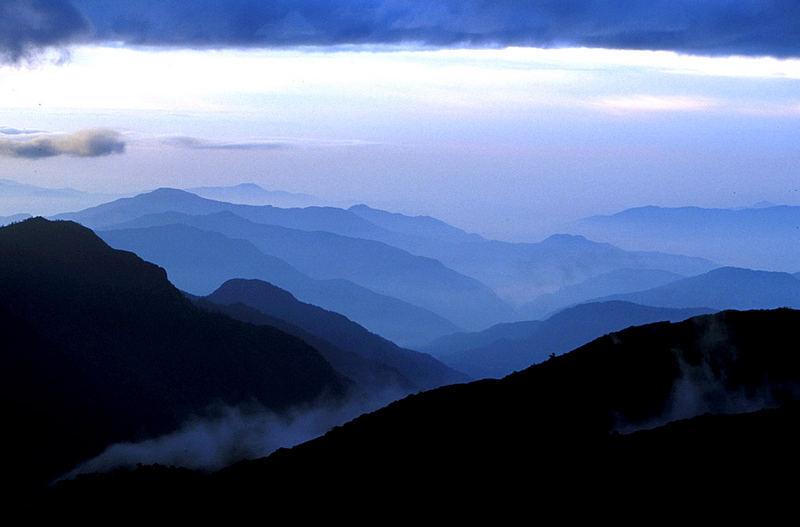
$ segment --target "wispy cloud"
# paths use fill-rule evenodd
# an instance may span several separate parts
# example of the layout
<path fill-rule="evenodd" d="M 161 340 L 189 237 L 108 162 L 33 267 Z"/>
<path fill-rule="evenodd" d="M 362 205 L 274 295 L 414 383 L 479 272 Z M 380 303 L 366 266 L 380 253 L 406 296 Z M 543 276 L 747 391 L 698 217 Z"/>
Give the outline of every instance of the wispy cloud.
<path fill-rule="evenodd" d="M 613 112 L 686 112 L 707 110 L 719 105 L 716 100 L 706 97 L 672 96 L 633 95 L 618 97 L 603 97 L 590 101 L 590 106 L 596 108 Z"/>
<path fill-rule="evenodd" d="M 125 148 L 125 143 L 118 132 L 106 129 L 93 129 L 80 131 L 67 135 L 40 135 L 26 140 L 0 139 L 0 155 L 4 156 L 31 159 L 38 159 L 62 155 L 68 155 L 80 157 L 95 157 L 124 152 Z"/>
<path fill-rule="evenodd" d="M 214 141 L 185 136 L 177 136 L 163 139 L 162 142 L 167 145 L 182 148 L 202 150 L 274 150 L 287 148 L 290 146 L 284 143 L 272 141 L 246 141 L 234 142 Z"/>
<path fill-rule="evenodd" d="M 157 143 L 177 148 L 184 148 L 196 150 L 278 150 L 311 147 L 346 147 L 371 146 L 379 143 L 355 139 L 326 139 L 295 137 L 260 138 L 235 141 L 213 140 L 188 136 L 173 136 L 155 139 Z M 144 139 L 146 143 L 154 140 Z"/>
<path fill-rule="evenodd" d="M 9 135 L 15 135 L 40 134 L 44 132 L 41 130 L 34 130 L 20 129 L 9 127 L 0 127 L 0 134 Z"/>

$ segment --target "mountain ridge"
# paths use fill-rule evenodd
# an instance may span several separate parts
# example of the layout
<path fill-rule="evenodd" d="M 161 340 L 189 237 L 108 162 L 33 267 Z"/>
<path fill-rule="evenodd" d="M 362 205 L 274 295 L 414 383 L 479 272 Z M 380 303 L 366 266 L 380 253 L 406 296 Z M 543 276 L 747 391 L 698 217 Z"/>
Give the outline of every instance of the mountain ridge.
<path fill-rule="evenodd" d="M 0 403 L 6 412 L 9 430 L 3 445 L 15 455 L 6 468 L 12 473 L 34 459 L 41 459 L 20 488 L 21 492 L 97 453 L 110 443 L 167 433 L 194 415 L 200 415 L 216 404 L 263 406 L 278 411 L 323 397 L 342 399 L 353 384 L 336 372 L 320 354 L 303 341 L 273 328 L 255 326 L 197 309 L 167 279 L 166 271 L 130 252 L 112 249 L 92 231 L 71 221 L 49 221 L 39 217 L 0 228 L 0 321 L 5 339 L 0 339 L 3 382 Z"/>

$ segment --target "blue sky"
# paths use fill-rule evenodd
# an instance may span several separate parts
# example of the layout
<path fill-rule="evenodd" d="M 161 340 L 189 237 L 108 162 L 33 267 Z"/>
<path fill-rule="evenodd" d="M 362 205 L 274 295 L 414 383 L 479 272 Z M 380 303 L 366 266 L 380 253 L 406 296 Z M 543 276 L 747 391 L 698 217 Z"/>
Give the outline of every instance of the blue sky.
<path fill-rule="evenodd" d="M 571 219 L 641 205 L 745 206 L 762 200 L 800 205 L 796 139 L 800 134 L 800 11 L 796 2 L 766 1 L 427 2 L 395 1 L 329 2 L 191 2 L 8 0 L 0 3 L 0 99 L 0 176 L 38 185 L 108 192 L 129 192 L 161 186 L 188 187 L 253 181 L 265 187 L 313 194 L 335 203 L 364 202 L 407 213 L 434 215 L 470 230 L 510 239 L 535 239 Z"/>

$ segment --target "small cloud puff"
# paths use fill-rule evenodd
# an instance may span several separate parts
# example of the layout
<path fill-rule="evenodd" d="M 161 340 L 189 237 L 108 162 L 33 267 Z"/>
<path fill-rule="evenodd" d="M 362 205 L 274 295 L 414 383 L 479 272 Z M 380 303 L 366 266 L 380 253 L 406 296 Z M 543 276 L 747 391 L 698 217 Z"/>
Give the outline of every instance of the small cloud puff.
<path fill-rule="evenodd" d="M 0 139 L 0 155 L 11 157 L 31 159 L 38 159 L 62 155 L 68 155 L 80 157 L 95 157 L 124 152 L 125 148 L 125 143 L 118 132 L 106 129 L 91 129 L 76 132 L 68 135 L 58 136 L 51 136 L 41 135 L 23 141 L 7 139 Z"/>

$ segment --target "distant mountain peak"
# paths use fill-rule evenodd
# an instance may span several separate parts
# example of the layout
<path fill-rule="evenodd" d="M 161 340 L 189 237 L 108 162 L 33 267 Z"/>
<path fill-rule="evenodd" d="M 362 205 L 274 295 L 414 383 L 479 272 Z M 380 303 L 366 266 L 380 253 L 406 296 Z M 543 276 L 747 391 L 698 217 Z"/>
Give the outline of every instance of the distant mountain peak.
<path fill-rule="evenodd" d="M 190 196 L 195 197 L 200 197 L 188 191 L 170 187 L 160 187 L 152 191 L 140 194 L 140 195 L 136 197 L 151 196 L 181 196 L 186 197 Z"/>
<path fill-rule="evenodd" d="M 246 190 L 267 190 L 265 189 L 259 185 L 251 182 L 246 182 L 244 183 L 240 183 L 234 186 L 233 188 L 241 189 Z"/>
<path fill-rule="evenodd" d="M 86 243 L 106 245 L 93 231 L 75 222 L 66 220 L 49 220 L 40 216 L 28 218 L 13 224 L 0 228 L 2 230 L 36 238 L 37 240 L 42 241 L 42 237 L 46 237 L 56 239 L 61 238 L 63 241 L 65 236 L 69 237 L 69 242 L 73 244 L 80 243 Z"/>
<path fill-rule="evenodd" d="M 593 242 L 582 235 L 565 234 L 554 234 L 544 239 L 541 243 L 546 244 L 552 244 L 569 245 L 591 243 L 599 243 L 597 242 Z"/>

